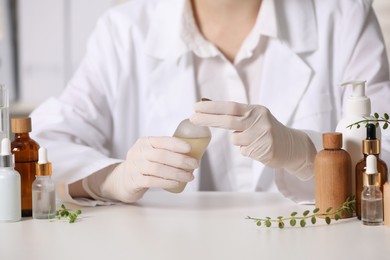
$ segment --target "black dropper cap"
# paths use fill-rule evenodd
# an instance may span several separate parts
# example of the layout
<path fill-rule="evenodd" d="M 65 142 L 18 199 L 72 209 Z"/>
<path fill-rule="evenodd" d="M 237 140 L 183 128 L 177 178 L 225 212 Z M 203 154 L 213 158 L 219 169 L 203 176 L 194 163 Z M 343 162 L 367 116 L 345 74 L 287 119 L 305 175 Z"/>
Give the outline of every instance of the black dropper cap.
<path fill-rule="evenodd" d="M 370 123 L 369 123 L 366 128 L 367 128 L 366 131 L 366 140 L 374 140 L 378 139 L 376 137 L 376 126 L 374 124 Z"/>
<path fill-rule="evenodd" d="M 366 139 L 364 140 L 362 140 L 362 150 L 363 154 L 369 155 L 370 154 L 379 154 L 380 152 L 380 140 L 376 138 L 376 128 L 375 124 L 369 123 L 371 124 L 367 124 L 366 129 Z"/>

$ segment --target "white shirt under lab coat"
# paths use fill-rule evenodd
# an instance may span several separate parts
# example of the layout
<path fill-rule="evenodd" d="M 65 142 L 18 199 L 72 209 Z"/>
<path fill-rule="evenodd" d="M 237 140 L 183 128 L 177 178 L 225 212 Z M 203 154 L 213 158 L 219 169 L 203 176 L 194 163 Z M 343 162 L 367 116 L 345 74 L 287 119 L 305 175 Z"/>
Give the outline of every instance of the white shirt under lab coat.
<path fill-rule="evenodd" d="M 193 46 L 186 41 L 183 31 L 183 20 L 186 0 L 134 0 L 111 9 L 100 19 L 88 45 L 87 53 L 79 68 L 61 96 L 47 100 L 33 112 L 33 138 L 48 149 L 59 194 L 66 200 L 70 199 L 67 189 L 68 185 L 112 164 L 121 162 L 129 149 L 140 136 L 171 136 L 179 122 L 193 113 L 193 104 L 200 98 L 194 62 Z M 303 130 L 308 133 L 318 150 L 322 149 L 321 133 L 334 131 L 338 121 L 341 117 L 348 91 L 337 86 L 345 80 L 363 79 L 368 81 L 367 94 L 372 100 L 372 111 L 380 113 L 389 112 L 390 89 L 388 65 L 382 36 L 369 0 L 279 0 L 263 0 L 262 7 L 266 6 L 267 12 L 260 11 L 259 22 L 264 24 L 262 34 L 268 37 L 266 50 L 262 57 L 258 100 L 254 103 L 266 106 L 278 120 L 287 126 Z M 188 185 L 186 190 L 206 190 L 239 191 L 240 175 L 230 171 L 230 155 L 225 153 L 231 145 L 227 138 L 213 138 L 203 159 L 200 170 L 195 173 L 195 180 Z M 296 201 L 309 201 L 314 199 L 314 178 L 304 181 L 280 169 L 269 169 L 256 161 L 252 161 L 252 190 L 269 190 L 273 183 L 282 194 Z M 390 163 L 390 145 L 389 134 L 382 133 L 382 159 Z M 225 81 L 230 75 L 228 70 L 205 71 L 216 83 Z M 277 21 L 266 26 L 269 19 Z"/>

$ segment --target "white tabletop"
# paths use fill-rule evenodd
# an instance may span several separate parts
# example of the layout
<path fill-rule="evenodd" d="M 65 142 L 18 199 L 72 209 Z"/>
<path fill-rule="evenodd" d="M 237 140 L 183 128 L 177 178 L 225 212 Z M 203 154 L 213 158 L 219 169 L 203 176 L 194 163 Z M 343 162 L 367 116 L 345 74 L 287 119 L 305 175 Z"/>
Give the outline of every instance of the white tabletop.
<path fill-rule="evenodd" d="M 184 259 L 316 259 L 390 259 L 390 229 L 384 226 L 372 227 L 363 226 L 356 218 L 344 220 L 327 225 L 321 220 L 315 225 L 309 225 L 304 228 L 298 227 L 287 227 L 282 230 L 276 227 L 257 227 L 253 221 L 247 220 L 245 216 L 266 217 L 289 216 L 292 211 L 302 212 L 313 207 L 297 205 L 276 193 L 235 193 L 205 192 L 174 194 L 166 192 L 150 192 L 136 204 L 82 208 L 82 219 L 72 224 L 62 221 L 24 219 L 15 223 L 0 223 L 0 260 L 27 259 L 66 259 L 70 260 L 81 259 L 165 259 L 169 260 Z"/>

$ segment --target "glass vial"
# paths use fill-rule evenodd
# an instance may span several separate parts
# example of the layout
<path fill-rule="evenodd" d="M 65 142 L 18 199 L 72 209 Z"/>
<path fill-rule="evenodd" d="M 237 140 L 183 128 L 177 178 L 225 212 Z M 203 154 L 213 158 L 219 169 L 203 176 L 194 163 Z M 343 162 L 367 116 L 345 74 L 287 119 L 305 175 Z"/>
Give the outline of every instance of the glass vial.
<path fill-rule="evenodd" d="M 364 187 L 361 196 L 361 215 L 362 221 L 364 225 L 374 226 L 383 224 L 383 200 L 382 193 L 379 186 L 380 184 L 380 176 L 377 170 L 377 158 L 373 155 L 369 155 L 366 159 L 367 166 L 364 178 Z"/>
<path fill-rule="evenodd" d="M 12 132 L 15 133 L 15 137 L 11 144 L 12 152 L 15 156 L 15 169 L 20 173 L 21 179 L 22 212 L 22 217 L 27 217 L 32 216 L 32 192 L 31 188 L 36 174 L 36 164 L 38 160 L 38 152 L 39 146 L 37 142 L 30 138 L 29 134 L 32 128 L 31 118 L 27 117 L 28 118 L 11 118 L 11 124 Z"/>
<path fill-rule="evenodd" d="M 21 220 L 21 191 L 20 193 L 21 182 L 19 173 L 14 169 L 14 155 L 12 155 L 10 147 L 10 141 L 8 138 L 4 138 L 1 143 L 0 162 L 0 222 L 13 222 Z"/>
<path fill-rule="evenodd" d="M 189 119 L 184 119 L 178 126 L 173 136 L 181 139 L 191 145 L 191 151 L 187 155 L 196 159 L 200 160 L 204 153 L 211 139 L 211 133 L 208 127 L 198 126 L 191 123 Z M 183 191 L 187 183 L 180 183 L 178 187 L 173 189 L 165 189 L 168 191 L 174 193 L 179 193 Z"/>
<path fill-rule="evenodd" d="M 383 191 L 384 217 L 384 222 L 385 226 L 390 227 L 390 184 L 388 181 L 383 187 Z"/>
<path fill-rule="evenodd" d="M 8 89 L 5 85 L 0 85 L 0 135 L 0 140 L 3 140 L 3 138 L 10 138 L 9 135 L 9 98 Z"/>
<path fill-rule="evenodd" d="M 55 217 L 56 204 L 55 203 L 55 185 L 51 178 L 52 170 L 51 164 L 47 159 L 47 153 L 45 148 L 41 147 L 39 150 L 39 160 L 36 166 L 36 178 L 32 185 L 32 208 L 33 210 L 32 215 L 34 219 L 51 219 Z"/>
<path fill-rule="evenodd" d="M 315 182 L 315 206 L 320 209 L 321 213 L 325 213 L 326 209 L 331 208 L 336 209 L 343 205 L 347 198 L 352 195 L 351 178 L 351 158 L 348 152 L 342 149 L 342 133 L 336 132 L 332 133 L 323 133 L 323 149 L 316 155 L 314 164 Z M 346 214 L 340 217 L 343 218 L 349 217 L 351 216 Z M 335 216 L 329 216 L 333 218 Z"/>
<path fill-rule="evenodd" d="M 385 162 L 381 159 L 379 157 L 381 149 L 380 146 L 380 139 L 377 139 L 376 131 L 377 130 L 374 124 L 368 124 L 366 128 L 366 139 L 362 141 L 362 147 L 363 157 L 357 164 L 355 168 L 356 180 L 355 185 L 356 183 L 356 214 L 358 219 L 361 219 L 361 195 L 363 188 L 363 183 L 364 175 L 366 167 L 366 159 L 368 155 L 375 155 L 377 159 L 377 169 L 380 175 L 380 183 L 379 187 L 383 193 L 383 185 L 387 182 L 388 168 Z"/>

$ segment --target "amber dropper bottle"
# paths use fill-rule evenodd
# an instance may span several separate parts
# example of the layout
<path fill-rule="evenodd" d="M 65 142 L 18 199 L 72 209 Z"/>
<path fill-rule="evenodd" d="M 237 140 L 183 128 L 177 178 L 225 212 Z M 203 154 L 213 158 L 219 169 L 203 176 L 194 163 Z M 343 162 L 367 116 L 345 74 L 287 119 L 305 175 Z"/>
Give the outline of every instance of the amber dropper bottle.
<path fill-rule="evenodd" d="M 28 217 L 32 216 L 32 184 L 35 179 L 36 171 L 36 164 L 38 161 L 38 155 L 39 145 L 37 142 L 30 138 L 29 134 L 32 128 L 31 118 L 27 117 L 28 118 L 11 118 L 11 129 L 15 136 L 15 137 L 11 144 L 12 153 L 15 155 L 15 169 L 20 173 L 21 179 L 21 186 L 22 208 L 22 217 Z"/>
<path fill-rule="evenodd" d="M 381 159 L 379 157 L 381 149 L 380 144 L 380 140 L 376 138 L 376 128 L 374 124 L 368 124 L 366 127 L 367 132 L 366 135 L 366 139 L 362 141 L 362 150 L 364 157 L 357 164 L 355 169 L 356 179 L 356 214 L 359 220 L 361 219 L 361 194 L 363 190 L 364 173 L 366 170 L 366 160 L 368 155 L 374 155 L 377 160 L 377 167 L 379 174 L 380 181 L 378 186 L 383 193 L 383 185 L 387 182 L 388 168 L 385 162 Z"/>

